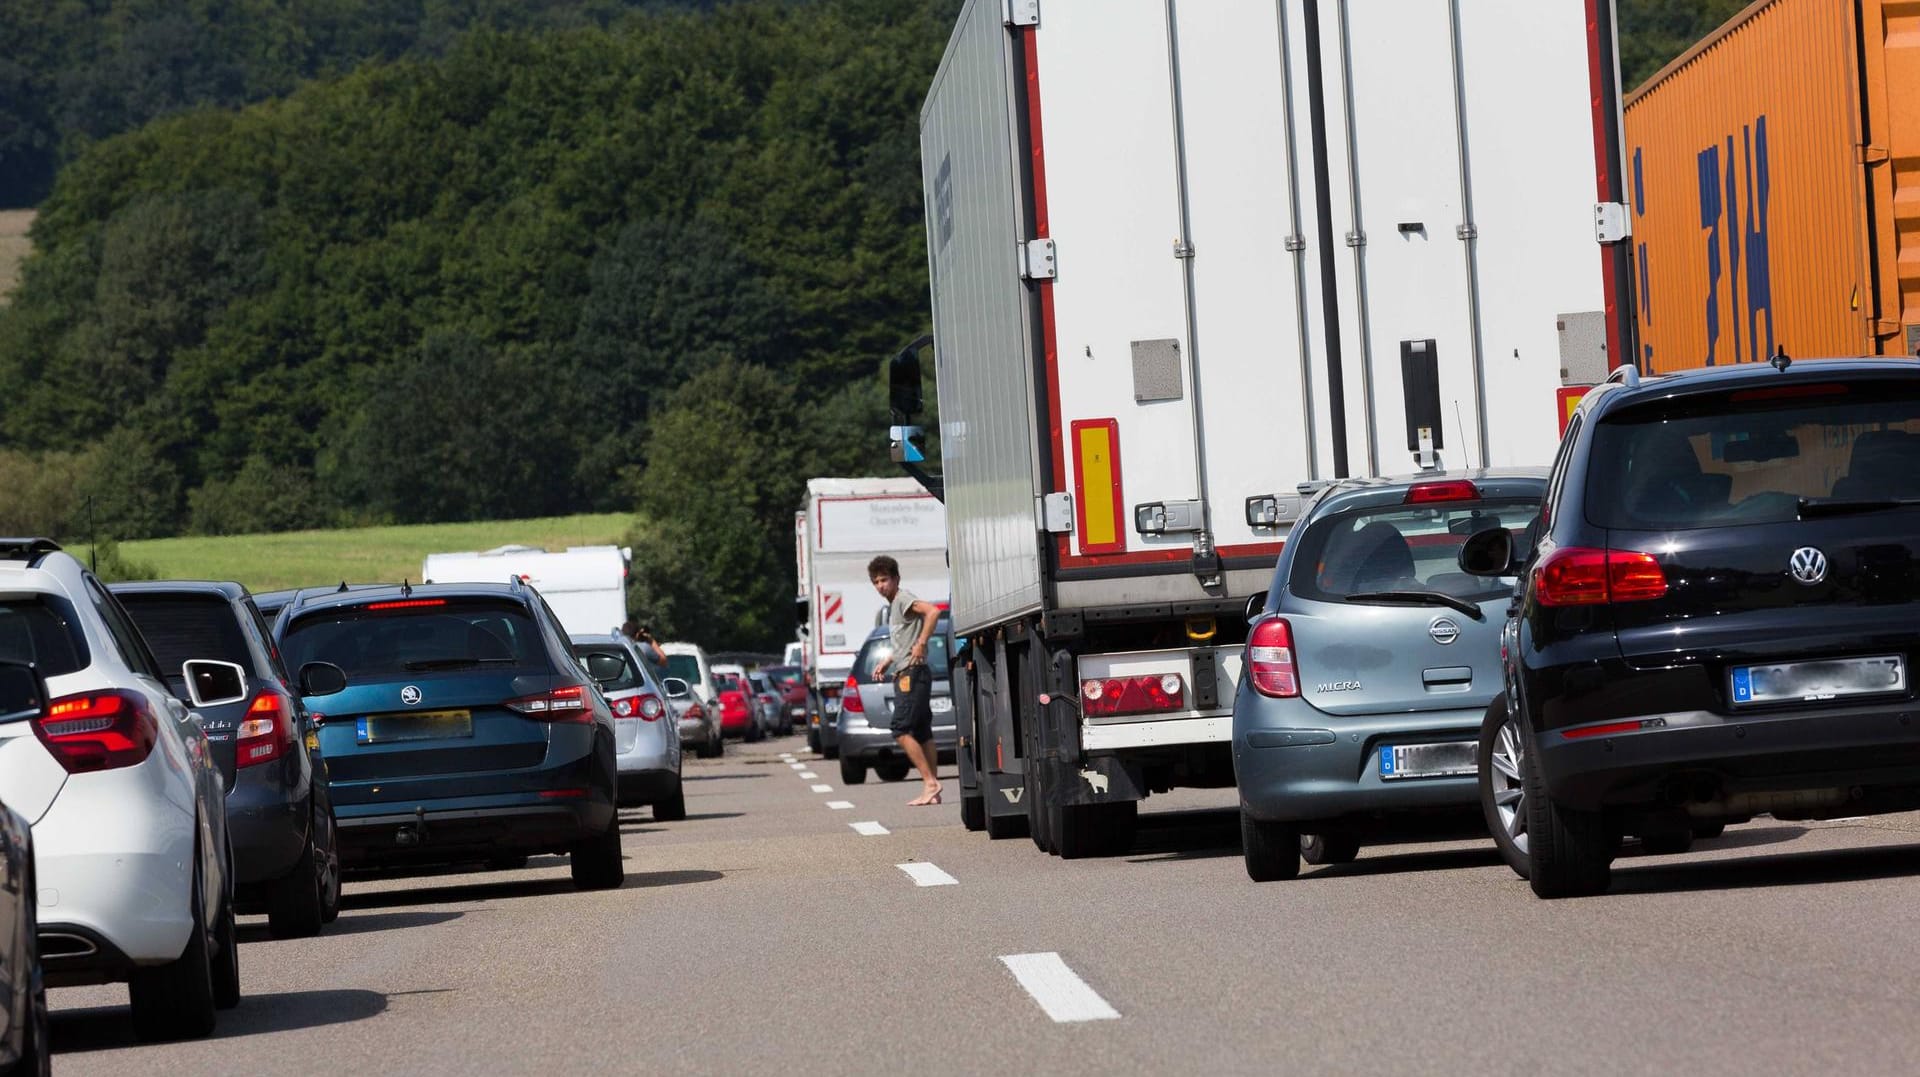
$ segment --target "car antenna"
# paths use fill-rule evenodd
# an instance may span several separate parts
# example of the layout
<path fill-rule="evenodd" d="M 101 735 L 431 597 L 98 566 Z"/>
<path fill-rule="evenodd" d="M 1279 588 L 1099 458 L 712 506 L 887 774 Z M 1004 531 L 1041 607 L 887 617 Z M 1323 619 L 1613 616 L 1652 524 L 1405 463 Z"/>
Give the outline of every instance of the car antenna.
<path fill-rule="evenodd" d="M 1783 345 L 1777 345 L 1775 354 L 1770 360 L 1771 365 L 1778 371 L 1785 372 L 1791 364 L 1792 360 L 1785 351 Z"/>
<path fill-rule="evenodd" d="M 411 597 L 412 589 L 408 580 L 404 578 L 400 589 L 402 598 Z"/>
<path fill-rule="evenodd" d="M 349 587 L 346 581 L 343 579 L 337 589 L 336 593 L 345 593 L 349 591 Z"/>

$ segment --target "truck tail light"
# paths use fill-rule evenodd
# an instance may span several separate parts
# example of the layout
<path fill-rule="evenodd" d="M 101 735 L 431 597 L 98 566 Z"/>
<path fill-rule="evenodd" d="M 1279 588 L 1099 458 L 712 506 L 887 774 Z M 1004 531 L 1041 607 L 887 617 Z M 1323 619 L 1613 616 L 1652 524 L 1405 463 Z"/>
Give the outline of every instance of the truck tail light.
<path fill-rule="evenodd" d="M 271 762 L 286 755 L 292 736 L 291 713 L 287 701 L 277 693 L 269 690 L 256 695 L 239 725 L 236 735 L 236 767 L 241 768 Z"/>
<path fill-rule="evenodd" d="M 509 701 L 505 704 L 508 708 L 532 719 L 555 722 L 583 723 L 592 721 L 592 712 L 584 685 L 570 683 L 547 692 L 523 697 Z"/>
<path fill-rule="evenodd" d="M 841 692 L 843 710 L 849 713 L 864 714 L 864 706 L 859 688 L 859 681 L 854 677 L 850 676 Z"/>
<path fill-rule="evenodd" d="M 145 697 L 135 692 L 115 690 L 66 696 L 51 701 L 44 716 L 33 721 L 33 730 L 39 740 L 70 775 L 138 765 L 148 757 L 157 738 L 158 721 Z"/>
<path fill-rule="evenodd" d="M 1651 554 L 1635 551 L 1567 547 L 1552 551 L 1535 570 L 1534 589 L 1542 606 L 1561 607 L 1651 600 L 1662 597 L 1667 592 L 1667 583 L 1661 566 Z"/>
<path fill-rule="evenodd" d="M 1254 689 L 1262 695 L 1274 698 L 1291 698 L 1299 696 L 1299 682 L 1290 625 L 1286 620 L 1277 617 L 1265 619 L 1254 627 L 1248 642 L 1248 669 Z"/>
<path fill-rule="evenodd" d="M 1184 681 L 1178 674 L 1167 673 L 1113 678 L 1093 678 L 1082 681 L 1081 693 L 1083 712 L 1090 717 L 1159 713 L 1185 710 Z"/>

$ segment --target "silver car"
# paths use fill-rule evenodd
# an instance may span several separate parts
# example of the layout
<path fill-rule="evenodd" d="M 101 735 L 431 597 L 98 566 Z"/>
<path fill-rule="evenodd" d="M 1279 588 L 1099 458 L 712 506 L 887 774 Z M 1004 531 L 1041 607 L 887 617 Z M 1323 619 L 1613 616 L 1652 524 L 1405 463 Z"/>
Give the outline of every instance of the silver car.
<path fill-rule="evenodd" d="M 617 632 L 604 636 L 578 635 L 571 637 L 573 653 L 604 694 L 614 717 L 618 804 L 623 807 L 651 804 L 656 820 L 675 821 L 685 818 L 681 738 L 669 699 L 632 640 Z"/>
<path fill-rule="evenodd" d="M 902 781 L 912 768 L 890 729 L 895 679 L 890 675 L 875 679 L 874 670 L 882 660 L 890 659 L 893 652 L 886 627 L 874 628 L 858 653 L 850 675 L 860 690 L 844 692 L 835 729 L 843 784 L 863 784 L 870 768 L 884 781 Z M 934 739 L 940 762 L 953 762 L 959 737 L 952 704 L 950 678 L 951 626 L 947 617 L 941 616 L 929 641 L 927 659 L 932 671 L 931 699 Z"/>
<path fill-rule="evenodd" d="M 1363 842 L 1484 832 L 1478 799 L 1476 751 L 1483 712 L 1502 688 L 1500 634 L 1515 581 L 1474 576 L 1461 571 L 1456 558 L 1467 537 L 1495 526 L 1524 529 L 1540 514 L 1544 471 L 1506 470 L 1426 474 L 1404 479 L 1343 480 L 1319 494 L 1287 537 L 1268 593 L 1255 598 L 1233 713 L 1232 738 L 1246 869 L 1255 882 L 1295 877 L 1302 859 L 1315 864 L 1349 862 Z"/>
<path fill-rule="evenodd" d="M 682 744 L 694 746 L 698 758 L 716 758 L 724 755 L 725 745 L 717 696 L 711 686 L 710 664 L 705 651 L 696 644 L 678 642 L 661 645 L 666 656 L 667 680 L 678 680 L 685 690 L 683 695 L 669 697 L 678 718 Z"/>

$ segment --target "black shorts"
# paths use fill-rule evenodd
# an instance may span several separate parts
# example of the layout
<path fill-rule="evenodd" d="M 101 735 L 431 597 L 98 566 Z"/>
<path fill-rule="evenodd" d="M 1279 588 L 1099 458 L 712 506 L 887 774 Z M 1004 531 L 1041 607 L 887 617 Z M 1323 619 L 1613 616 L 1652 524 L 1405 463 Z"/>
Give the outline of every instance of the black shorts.
<path fill-rule="evenodd" d="M 921 741 L 932 741 L 931 685 L 932 681 L 930 667 L 925 663 L 920 663 L 900 672 L 894 676 L 894 696 L 890 730 L 897 737 L 910 735 Z"/>

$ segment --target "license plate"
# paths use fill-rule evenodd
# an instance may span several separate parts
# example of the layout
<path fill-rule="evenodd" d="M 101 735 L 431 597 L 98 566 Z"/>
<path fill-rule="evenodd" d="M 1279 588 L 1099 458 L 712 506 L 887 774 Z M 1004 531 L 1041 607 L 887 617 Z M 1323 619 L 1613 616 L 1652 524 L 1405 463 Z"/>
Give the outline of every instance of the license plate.
<path fill-rule="evenodd" d="M 473 735 L 471 713 L 466 710 L 450 710 L 363 717 L 356 721 L 356 741 L 360 744 L 369 744 L 436 739 L 469 738 Z"/>
<path fill-rule="evenodd" d="M 1731 672 L 1731 697 L 1736 706 L 1782 702 L 1817 702 L 1844 696 L 1899 693 L 1906 690 L 1904 659 L 1896 654 L 1868 657 L 1735 667 Z"/>
<path fill-rule="evenodd" d="M 1378 764 L 1380 777 L 1384 780 L 1459 776 L 1476 774 L 1476 741 L 1453 742 L 1407 745 L 1383 745 L 1379 747 Z"/>
<path fill-rule="evenodd" d="M 837 714 L 841 708 L 841 701 L 836 698 L 832 698 L 825 701 L 825 712 L 830 715 Z"/>
<path fill-rule="evenodd" d="M 931 712 L 937 714 L 949 713 L 952 708 L 952 703 L 950 699 L 946 698 L 934 698 L 930 700 Z"/>

